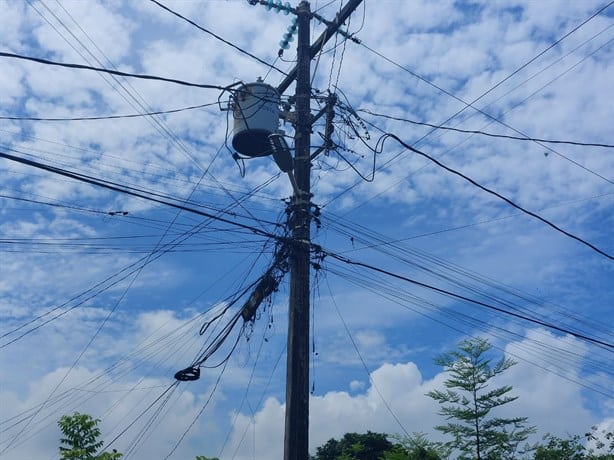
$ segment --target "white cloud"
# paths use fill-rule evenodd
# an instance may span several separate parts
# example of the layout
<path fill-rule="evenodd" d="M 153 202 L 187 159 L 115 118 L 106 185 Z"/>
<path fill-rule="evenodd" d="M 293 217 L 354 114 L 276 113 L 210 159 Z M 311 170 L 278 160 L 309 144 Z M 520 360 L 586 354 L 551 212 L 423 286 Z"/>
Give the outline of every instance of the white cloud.
<path fill-rule="evenodd" d="M 389 140 L 376 156 L 376 180 L 365 183 L 335 152 L 314 159 L 312 201 L 322 207 L 322 228 L 312 233 L 316 244 L 398 274 L 462 292 L 604 340 L 611 336 L 612 265 L 599 255 L 500 202 Z M 439 420 L 435 406 L 423 394 L 442 381 L 430 359 L 466 334 L 490 334 L 499 347 L 565 376 L 569 381 L 521 362 L 505 376 L 521 396 L 514 408 L 544 430 L 564 435 L 611 418 L 612 405 L 606 396 L 613 383 L 603 349 L 541 331 L 526 331 L 527 324 L 461 304 L 388 277 L 324 259 L 332 296 L 322 282 L 314 287 L 315 395 L 312 399 L 312 447 L 349 430 L 400 431 L 373 386 L 374 381 L 408 430 L 429 430 Z M 67 378 L 65 389 L 98 375 L 100 392 L 89 400 L 75 390 L 70 406 L 52 407 L 33 422 L 33 436 L 6 458 L 46 458 L 57 446 L 56 418 L 65 409 L 89 410 L 103 419 L 104 433 L 118 434 L 160 393 L 178 369 L 189 364 L 207 342 L 198 332 L 205 309 L 228 301 L 268 268 L 272 247 L 253 234 L 215 222 L 203 227 L 144 269 L 125 294 L 126 280 L 0 351 L 2 413 L 13 417 L 48 396 L 116 305 L 114 313 Z M 314 86 L 323 92 L 335 82 L 353 107 L 439 124 L 465 105 L 411 74 L 416 73 L 467 102 L 483 94 L 602 6 L 598 1 L 487 2 L 419 1 L 413 2 L 364 2 L 347 26 L 364 43 L 408 69 L 409 73 L 353 42 L 333 49 L 334 38 L 313 64 Z M 0 195 L 54 203 L 55 207 L 0 197 L 0 308 L 3 334 L 60 305 L 137 260 L 161 240 L 168 241 L 204 222 L 200 217 L 2 160 Z M 269 158 L 235 162 L 224 146 L 228 113 L 214 106 L 151 118 L 71 122 L 0 121 L 0 150 L 139 189 L 149 196 L 191 200 L 188 206 L 271 231 L 286 218 L 283 201 L 292 191 L 284 175 L 241 203 L 247 191 L 274 177 L 278 169 Z M 536 144 L 439 131 L 418 142 L 417 147 L 611 253 L 613 157 L 607 149 L 550 145 L 568 160 Z M 530 136 L 611 143 L 611 48 L 611 17 L 601 14 L 476 103 L 478 107 Z M 61 7 L 68 11 L 118 69 L 219 85 L 265 76 L 268 68 L 147 1 L 43 2 L 107 65 L 102 55 Z M 287 282 L 257 323 L 250 342 L 240 341 L 211 403 L 178 450 L 177 456 L 216 455 L 228 431 L 234 429 L 223 456 L 230 458 L 245 433 L 239 456 L 278 459 L 283 425 L 284 368 L 275 364 L 285 341 Z M 4 58 L 0 59 L 0 116 L 67 116 L 127 114 L 215 102 L 220 92 L 151 81 L 120 79 L 124 88 L 94 72 L 53 67 Z M 292 18 L 238 1 L 168 2 L 168 6 L 286 71 L 293 66 L 294 49 L 277 59 L 278 43 Z M 86 62 L 30 5 L 2 0 L 0 47 L 6 51 L 70 62 Z M 220 370 L 204 370 L 200 381 L 180 386 L 133 458 L 152 458 L 169 451 L 207 399 Z M 362 174 L 370 174 L 374 157 L 336 110 L 335 140 L 349 149 L 341 152 Z M 512 135 L 511 131 L 468 108 L 446 125 Z M 415 143 L 431 129 L 359 113 L 368 121 Z M 368 379 L 332 303 L 333 295 L 371 374 Z M 32 2 L 77 49 L 81 47 L 39 2 Z M 142 425 L 138 424 L 117 445 L 126 452 Z M 380 131 L 351 119 L 360 134 L 367 128 L 374 146 Z M 318 12 L 332 19 L 342 2 L 336 1 Z M 318 145 L 323 126 L 319 121 L 311 142 Z M 266 81 L 276 85 L 282 75 L 272 70 Z M 382 243 L 416 237 L 392 247 Z M 152 390 L 124 391 L 134 385 Z"/>
<path fill-rule="evenodd" d="M 442 439 L 440 434 L 433 430 L 434 425 L 444 422 L 437 414 L 438 405 L 424 394 L 435 388 L 442 388 L 446 375 L 442 373 L 436 375 L 431 379 L 425 380 L 413 362 L 382 365 L 371 373 L 369 386 L 362 392 L 352 395 L 343 391 L 331 391 L 319 396 L 312 396 L 310 406 L 310 446 L 311 452 L 331 438 L 341 438 L 345 432 L 364 432 L 368 430 L 390 434 L 408 432 L 426 432 L 433 439 Z M 497 380 L 497 384 L 508 384 L 513 386 L 513 393 L 519 399 L 505 407 L 505 414 L 511 416 L 528 416 L 530 424 L 535 424 L 541 431 L 546 425 L 551 434 L 564 437 L 570 434 L 582 434 L 594 423 L 599 422 L 584 405 L 581 387 L 556 375 L 544 371 L 519 359 L 528 358 L 521 350 L 528 344 L 524 340 L 507 345 L 507 349 L 520 361 Z M 249 458 L 254 452 L 253 433 L 256 437 L 255 450 L 257 458 L 278 458 L 283 441 L 283 429 L 284 405 L 271 397 L 253 417 L 243 413 L 235 420 L 233 435 L 227 453 L 235 451 L 239 442 L 237 458 Z M 527 339 L 536 336 L 562 348 L 574 350 L 582 349 L 578 342 L 568 338 L 556 338 L 550 335 L 546 338 L 538 331 L 528 331 Z M 579 379 L 579 363 L 569 366 L 568 375 Z M 349 383 L 354 392 L 361 388 L 360 382 L 354 381 Z M 599 426 L 607 427 L 608 420 L 603 420 Z M 403 427 L 396 424 L 395 417 L 400 421 Z"/>

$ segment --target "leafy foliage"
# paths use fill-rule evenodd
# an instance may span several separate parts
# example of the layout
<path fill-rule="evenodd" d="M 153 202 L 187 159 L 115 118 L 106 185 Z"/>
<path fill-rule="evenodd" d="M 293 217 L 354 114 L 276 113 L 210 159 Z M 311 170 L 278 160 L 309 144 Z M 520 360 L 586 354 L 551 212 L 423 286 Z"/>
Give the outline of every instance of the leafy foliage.
<path fill-rule="evenodd" d="M 535 450 L 533 460 L 614 460 L 614 432 L 610 431 L 603 431 L 599 434 L 595 433 L 596 427 L 592 427 L 592 431 L 585 434 L 584 438 L 589 441 L 593 441 L 597 450 L 589 449 L 582 442 L 583 438 L 578 435 L 574 435 L 567 438 L 561 438 L 547 434 L 544 438 L 545 444 L 538 445 Z"/>
<path fill-rule="evenodd" d="M 101 432 L 98 427 L 99 419 L 93 419 L 90 415 L 74 412 L 72 416 L 65 415 L 61 417 L 58 423 L 63 435 L 61 439 L 60 454 L 61 459 L 66 460 L 119 460 L 123 455 L 114 451 L 112 453 L 106 452 L 95 454 L 102 447 L 104 443 L 100 440 Z"/>
<path fill-rule="evenodd" d="M 310 458 L 313 460 L 378 460 L 388 451 L 394 446 L 387 438 L 386 434 L 370 432 L 369 430 L 366 434 L 350 433 L 346 433 L 341 440 L 330 439 L 322 446 L 317 448 L 316 455 Z"/>
<path fill-rule="evenodd" d="M 453 441 L 447 444 L 461 453 L 460 460 L 485 459 L 513 459 L 519 444 L 536 430 L 532 427 L 526 427 L 527 417 L 503 418 L 490 416 L 491 410 L 514 401 L 518 398 L 510 396 L 511 386 L 506 386 L 490 389 L 491 380 L 515 364 L 513 360 L 504 358 L 492 365 L 486 354 L 492 348 L 487 340 L 477 338 L 461 342 L 458 349 L 444 354 L 435 361 L 451 375 L 445 382 L 446 391 L 435 390 L 426 394 L 441 404 L 441 409 L 439 413 L 451 421 L 444 425 L 436 426 L 436 430 L 453 436 Z"/>
<path fill-rule="evenodd" d="M 420 432 L 418 433 L 413 433 L 409 436 L 391 436 L 395 443 L 392 450 L 385 453 L 382 460 L 443 460 L 448 458 L 450 454 L 450 449 L 441 443 L 429 441 L 425 433 Z"/>

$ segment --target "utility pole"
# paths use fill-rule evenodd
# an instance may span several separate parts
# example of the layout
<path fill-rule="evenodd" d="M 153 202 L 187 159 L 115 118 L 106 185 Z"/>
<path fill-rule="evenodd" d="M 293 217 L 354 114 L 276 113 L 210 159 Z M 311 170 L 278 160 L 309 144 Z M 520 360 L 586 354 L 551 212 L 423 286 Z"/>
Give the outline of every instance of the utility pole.
<path fill-rule="evenodd" d="M 288 333 L 284 460 L 308 460 L 309 401 L 309 342 L 310 320 L 309 316 L 310 272 L 310 197 L 310 173 L 311 169 L 310 146 L 311 123 L 310 102 L 311 93 L 310 76 L 310 27 L 311 17 L 310 4 L 303 0 L 297 7 L 298 20 L 296 90 L 295 89 L 296 115 L 294 171 L 297 186 L 292 199 L 292 210 L 290 224 L 292 232 L 292 248 L 290 258 L 290 291 Z"/>
<path fill-rule="evenodd" d="M 296 78 L 295 100 L 296 106 L 294 172 L 296 186 L 292 198 L 289 222 L 292 233 L 292 243 L 290 257 L 290 288 L 287 357 L 285 426 L 284 447 L 284 460 L 308 460 L 309 406 L 309 394 L 310 272 L 310 245 L 311 203 L 310 178 L 312 157 L 310 150 L 311 131 L 314 118 L 310 113 L 311 83 L 310 65 L 311 61 L 363 0 L 349 0 L 336 17 L 314 43 L 310 46 L 310 27 L 312 15 L 309 2 L 304 0 L 296 7 L 298 35 L 297 40 L 297 65 L 278 86 L 278 93 L 282 94 Z M 335 98 L 327 103 L 328 135 L 332 134 L 332 111 Z M 330 148 L 330 140 L 328 138 L 326 148 Z"/>

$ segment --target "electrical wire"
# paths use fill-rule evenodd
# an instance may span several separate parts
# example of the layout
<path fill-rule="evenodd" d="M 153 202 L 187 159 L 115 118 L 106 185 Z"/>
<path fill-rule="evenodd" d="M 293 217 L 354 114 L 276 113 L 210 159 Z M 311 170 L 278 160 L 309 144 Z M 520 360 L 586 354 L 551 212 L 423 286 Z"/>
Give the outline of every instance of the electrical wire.
<path fill-rule="evenodd" d="M 391 133 L 386 133 L 378 142 L 382 147 L 387 137 L 394 139 L 405 148 L 426 158 L 440 167 L 462 178 L 473 185 L 490 194 L 504 201 L 508 204 L 526 214 L 539 220 L 552 228 L 562 234 L 577 241 L 609 259 L 614 261 L 614 257 L 585 240 L 563 229 L 539 215 L 522 207 L 503 195 L 484 186 L 460 172 L 442 163 L 435 158 L 415 148 L 401 140 L 399 137 Z"/>
<path fill-rule="evenodd" d="M 520 319 L 560 332 L 567 334 L 587 342 L 601 346 L 611 351 L 614 350 L 614 344 L 582 334 L 564 327 L 560 327 L 554 324 L 511 311 L 454 293 L 448 290 L 439 288 L 430 284 L 421 282 L 417 280 L 362 262 L 356 261 L 321 248 L 319 249 L 323 255 L 328 256 L 348 264 L 360 266 L 379 273 L 413 284 L 462 301 L 470 303 Z"/>
<path fill-rule="evenodd" d="M 488 224 L 516 217 L 523 215 L 523 213 L 519 212 L 494 218 L 486 219 L 465 224 L 441 229 L 413 235 L 393 240 L 373 243 L 368 244 L 361 249 L 363 249 L 398 243 L 420 238 L 471 228 L 476 226 Z M 560 203 L 537 210 L 537 212 L 542 212 L 548 210 L 578 203 L 610 196 L 614 194 L 614 192 L 609 192 L 575 200 Z M 348 252 L 358 251 L 359 249 L 345 251 Z M 332 219 L 339 219 L 342 217 L 339 216 Z"/>
<path fill-rule="evenodd" d="M 609 4 L 599 10 L 573 29 L 557 40 L 537 55 L 535 56 L 487 91 L 471 102 L 467 102 L 458 97 L 406 67 L 391 59 L 379 52 L 369 47 L 362 42 L 360 44 L 373 53 L 411 75 L 464 104 L 464 107 L 446 119 L 439 125 L 444 125 L 462 113 L 470 107 L 495 122 L 499 123 L 523 137 L 531 137 L 518 130 L 483 111 L 483 110 L 473 106 L 474 103 L 481 99 L 514 75 L 529 65 L 555 46 L 574 33 L 597 16 L 614 3 L 610 2 Z M 538 143 L 538 145 L 558 155 L 590 173 L 612 184 L 612 181 L 582 165 L 548 146 Z M 402 155 L 403 150 L 379 167 L 379 169 L 395 161 Z M 336 196 L 333 200 L 338 198 L 349 191 L 356 187 L 361 182 L 357 181 L 351 186 Z M 417 140 L 416 144 L 421 142 L 437 129 L 433 128 L 427 133 Z"/>
<path fill-rule="evenodd" d="M 372 387 L 377 393 L 387 410 L 406 436 L 410 438 L 410 435 L 396 414 L 392 409 L 389 403 L 387 402 L 374 379 L 371 377 L 371 373 L 368 367 L 346 322 L 342 315 L 332 292 L 328 278 L 325 278 L 330 295 L 331 300 L 335 308 L 335 310 L 344 327 L 346 333 L 352 344 L 355 351 L 361 362 L 362 366 L 366 373 L 367 377 L 370 381 Z"/>
<path fill-rule="evenodd" d="M 465 101 L 407 68 L 399 64 L 375 50 L 369 47 L 363 42 L 359 43 L 371 52 L 415 77 L 416 78 L 431 86 L 450 97 L 462 103 L 464 107 L 440 124 L 444 125 L 463 112 L 468 108 L 472 108 L 487 117 L 499 122 L 497 119 L 475 107 L 473 105 L 534 62 L 538 59 L 588 23 L 607 9 L 614 3 L 614 1 L 611 1 L 571 30 L 556 40 L 547 47 L 516 69 L 485 92 L 470 102 Z M 523 136 L 524 134 L 506 125 L 504 125 Z"/>
<path fill-rule="evenodd" d="M 205 217 L 211 218 L 237 227 L 249 230 L 256 234 L 269 237 L 277 238 L 274 234 L 249 225 L 234 221 L 202 211 L 179 204 L 148 196 L 141 192 L 122 187 L 120 184 L 116 184 L 111 182 L 94 178 L 89 176 L 66 170 L 12 155 L 8 154 L 4 152 L 0 152 L 0 158 L 2 158 L 65 176 L 77 180 L 104 188 L 144 199 Z"/>
<path fill-rule="evenodd" d="M 458 265 L 449 262 L 418 249 L 395 243 L 385 236 L 377 233 L 355 222 L 348 221 L 340 217 L 333 215 L 329 217 L 328 213 L 320 218 L 325 228 L 332 230 L 350 239 L 353 249 L 357 243 L 373 248 L 386 256 L 396 260 L 407 266 L 413 271 L 418 270 L 428 276 L 452 285 L 454 289 L 459 288 L 470 295 L 477 296 L 504 308 L 519 312 L 533 318 L 543 318 L 547 321 L 562 324 L 561 315 L 568 320 L 563 324 L 582 332 L 579 325 L 586 325 L 587 334 L 594 335 L 596 331 L 603 331 L 602 337 L 610 337 L 613 332 L 612 328 L 606 327 L 601 321 L 595 321 L 577 314 L 576 309 L 572 310 L 555 305 L 543 299 L 504 284 L 493 279 Z"/>
<path fill-rule="evenodd" d="M 210 103 L 195 105 L 174 109 L 133 114 L 113 115 L 100 116 L 80 117 L 28 117 L 6 116 L 0 116 L 0 119 L 4 120 L 19 121 L 34 121 L 55 122 L 78 121 L 110 120 L 119 119 L 137 118 L 158 115 L 170 114 L 199 109 L 216 105 L 218 105 L 218 101 Z"/>
<path fill-rule="evenodd" d="M 391 120 L 406 122 L 414 125 L 425 126 L 440 130 L 445 130 L 469 134 L 474 134 L 497 138 L 524 141 L 528 141 L 555 144 L 564 144 L 568 145 L 592 147 L 609 148 L 614 148 L 614 144 L 581 142 L 568 140 L 557 140 L 529 137 L 515 136 L 491 133 L 478 130 L 470 130 L 453 127 L 422 122 L 406 118 L 393 116 L 375 112 L 369 109 L 356 109 L 356 112 L 362 112 L 374 116 Z"/>
<path fill-rule="evenodd" d="M 249 52 L 200 25 L 186 17 L 168 7 L 156 0 L 149 0 L 153 3 L 170 13 L 185 21 L 200 30 L 212 36 L 218 40 L 240 52 L 265 65 L 270 69 L 273 69 L 282 74 L 287 76 L 288 74 L 274 65 L 274 63 L 269 63 Z"/>
<path fill-rule="evenodd" d="M 145 74 L 137 74 L 86 65 L 60 62 L 13 53 L 0 52 L 0 57 L 12 58 L 34 62 L 45 65 L 56 66 L 67 68 L 85 70 L 95 71 L 112 75 L 140 79 L 166 82 L 191 87 L 206 89 L 213 89 L 225 91 L 230 90 L 225 86 L 196 83 L 181 80 Z"/>
<path fill-rule="evenodd" d="M 493 325 L 494 319 L 485 317 L 482 311 L 477 319 L 454 309 L 441 307 L 427 299 L 416 296 L 404 291 L 398 286 L 389 286 L 385 279 L 374 279 L 373 274 L 359 275 L 355 272 L 347 272 L 339 270 L 328 262 L 325 269 L 327 273 L 333 274 L 361 289 L 365 289 L 431 321 L 464 335 L 476 336 L 474 330 L 480 328 L 480 335 L 486 334 L 491 337 L 507 341 L 516 339 L 518 348 L 535 359 L 531 359 L 506 350 L 501 350 L 544 371 L 558 376 L 565 380 L 606 397 L 610 398 L 614 397 L 611 388 L 597 384 L 593 379 L 583 380 L 569 376 L 569 369 L 577 366 L 578 362 L 583 359 L 583 369 L 599 374 L 609 368 L 610 356 L 600 361 L 585 357 L 584 351 L 577 353 L 571 353 L 564 349 L 556 348 L 528 336 L 521 335 L 506 328 Z M 463 324 L 471 328 L 471 331 L 461 328 L 459 324 Z M 452 319 L 454 323 L 437 317 L 444 316 Z M 594 361 L 590 367 L 585 365 Z M 530 345 L 537 348 L 531 350 Z M 409 304 L 416 305 L 412 308 Z"/>

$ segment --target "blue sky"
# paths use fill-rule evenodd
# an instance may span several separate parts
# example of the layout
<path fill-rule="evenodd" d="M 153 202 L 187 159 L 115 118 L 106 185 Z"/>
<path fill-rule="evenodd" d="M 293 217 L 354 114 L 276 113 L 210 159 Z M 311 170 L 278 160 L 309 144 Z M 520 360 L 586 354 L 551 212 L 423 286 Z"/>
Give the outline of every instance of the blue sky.
<path fill-rule="evenodd" d="M 337 89 L 344 106 L 337 109 L 335 141 L 344 148 L 313 160 L 313 203 L 321 208 L 321 227 L 312 229 L 313 241 L 333 253 L 611 344 L 614 269 L 611 260 L 389 140 L 375 156 L 357 136 L 375 146 L 381 132 L 388 132 L 609 254 L 613 254 L 614 158 L 611 148 L 521 141 L 431 128 L 378 115 L 495 134 L 612 145 L 612 7 L 576 28 L 605 5 L 599 1 L 470 2 L 413 1 L 365 1 L 345 26 L 363 45 L 335 38 L 312 63 L 313 87 L 323 93 Z M 228 224 L 0 159 L 0 386 L 2 459 L 57 458 L 59 416 L 77 410 L 101 417 L 105 442 L 133 459 L 219 456 L 223 459 L 282 458 L 288 277 L 261 309 L 256 322 L 245 330 L 226 366 L 202 370 L 200 381 L 181 384 L 166 394 L 176 371 L 190 365 L 207 341 L 199 328 L 271 265 L 275 242 Z M 614 424 L 612 349 L 440 294 L 328 256 L 312 274 L 311 449 L 348 431 L 424 432 L 439 440 L 432 427 L 441 422 L 435 403 L 423 395 L 446 380 L 432 359 L 469 336 L 489 338 L 498 357 L 505 353 L 519 362 L 498 381 L 512 385 L 519 398 L 505 413 L 527 416 L 542 434 L 584 433 L 592 424 L 611 429 Z M 190 207 L 280 235 L 291 185 L 270 158 L 248 160 L 239 168 L 231 156 L 228 112 L 219 110 L 220 91 L 52 67 L 10 58 L 0 58 L 0 152 L 136 188 L 148 195 L 189 202 Z M 0 0 L 0 51 L 221 86 L 263 78 L 276 86 L 284 76 L 173 16 L 151 2 L 36 0 L 28 2 Z M 285 72 L 294 66 L 295 49 L 276 56 L 291 18 L 242 1 L 166 1 L 166 5 Z M 27 121 L 9 117 L 62 118 L 136 114 L 206 104 L 210 106 L 158 116 L 82 121 Z M 311 8 L 332 19 L 343 2 L 313 2 Z M 312 145 L 321 143 L 322 123 L 315 125 Z M 230 341 L 210 362 L 217 364 L 229 349 Z M 281 125 L 289 137 L 293 126 Z M 314 24 L 314 38 L 323 30 Z"/>

